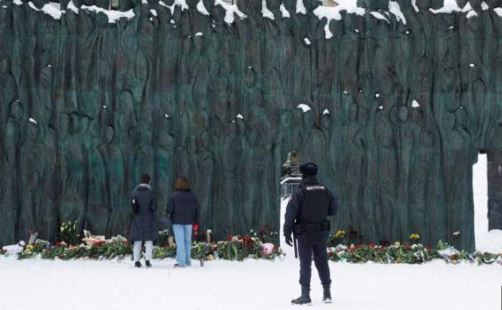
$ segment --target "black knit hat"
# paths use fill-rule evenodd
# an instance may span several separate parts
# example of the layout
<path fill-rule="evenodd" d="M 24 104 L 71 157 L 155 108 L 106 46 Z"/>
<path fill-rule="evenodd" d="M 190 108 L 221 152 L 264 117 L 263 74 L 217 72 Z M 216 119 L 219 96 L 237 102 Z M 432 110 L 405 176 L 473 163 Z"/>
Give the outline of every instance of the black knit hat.
<path fill-rule="evenodd" d="M 316 164 L 311 162 L 310 162 L 300 165 L 300 171 L 303 175 L 304 176 L 316 176 L 317 174 L 318 169 Z"/>

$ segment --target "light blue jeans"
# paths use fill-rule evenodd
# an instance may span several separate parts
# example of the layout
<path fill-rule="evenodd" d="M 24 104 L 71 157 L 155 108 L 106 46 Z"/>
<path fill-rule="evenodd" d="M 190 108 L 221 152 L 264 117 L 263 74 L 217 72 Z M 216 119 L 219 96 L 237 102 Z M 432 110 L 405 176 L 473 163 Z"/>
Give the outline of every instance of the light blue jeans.
<path fill-rule="evenodd" d="M 175 236 L 175 240 L 177 249 L 176 254 L 176 260 L 179 266 L 191 266 L 191 247 L 192 229 L 192 225 L 187 225 L 173 224 L 172 228 Z"/>

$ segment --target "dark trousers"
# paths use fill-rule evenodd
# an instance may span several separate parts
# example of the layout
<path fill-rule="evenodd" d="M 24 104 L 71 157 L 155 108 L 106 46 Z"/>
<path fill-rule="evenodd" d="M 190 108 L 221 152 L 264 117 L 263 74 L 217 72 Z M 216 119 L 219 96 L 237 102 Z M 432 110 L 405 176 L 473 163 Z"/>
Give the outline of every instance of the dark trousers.
<path fill-rule="evenodd" d="M 330 285 L 331 282 L 327 251 L 326 238 L 309 238 L 306 236 L 300 236 L 298 240 L 298 251 L 300 263 L 300 284 L 303 286 L 310 286 L 312 257 L 314 258 L 314 262 L 320 278 L 322 285 Z"/>

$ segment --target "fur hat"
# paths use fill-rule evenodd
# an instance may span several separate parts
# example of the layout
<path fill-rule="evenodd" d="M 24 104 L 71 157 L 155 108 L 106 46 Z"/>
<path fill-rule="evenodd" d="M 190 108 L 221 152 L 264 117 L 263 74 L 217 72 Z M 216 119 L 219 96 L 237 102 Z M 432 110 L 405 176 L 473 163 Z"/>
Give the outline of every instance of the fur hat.
<path fill-rule="evenodd" d="M 316 164 L 311 162 L 310 162 L 300 165 L 300 171 L 303 175 L 304 176 L 316 176 L 317 174 L 318 169 Z"/>

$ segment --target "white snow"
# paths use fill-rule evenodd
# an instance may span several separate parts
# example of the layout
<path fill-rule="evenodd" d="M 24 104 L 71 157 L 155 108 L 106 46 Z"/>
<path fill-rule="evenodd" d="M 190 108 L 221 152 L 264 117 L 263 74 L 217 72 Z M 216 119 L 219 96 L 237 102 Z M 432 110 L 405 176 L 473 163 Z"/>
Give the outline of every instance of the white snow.
<path fill-rule="evenodd" d="M 282 310 L 296 309 L 289 301 L 299 295 L 298 273 L 299 262 L 290 256 L 281 261 L 273 262 L 263 261 L 229 262 L 225 261 L 207 262 L 202 269 L 195 261 L 194 266 L 188 269 L 173 269 L 174 260 L 153 261 L 152 269 L 135 269 L 130 261 L 72 261 L 68 262 L 35 260 L 17 261 L 12 257 L 0 258 L 0 290 L 2 294 L 2 309 L 15 310 L 37 309 L 42 310 L 67 309 L 70 304 L 72 310 L 106 309 L 115 310 L 160 309 L 174 309 L 193 310 L 197 309 Z M 334 305 L 321 304 L 322 291 L 317 274 L 313 265 L 311 296 L 314 304 L 309 309 L 367 310 L 372 309 L 398 310 L 449 309 L 469 309 L 500 310 L 500 280 L 502 276 L 502 268 L 498 265 L 479 266 L 466 264 L 448 265 L 442 262 L 435 262 L 423 265 L 395 265 L 330 263 L 333 286 Z"/>
<path fill-rule="evenodd" d="M 38 125 L 38 123 L 35 119 L 30 117 L 29 120 L 29 122 L 34 124 L 37 125 Z"/>
<path fill-rule="evenodd" d="M 499 16 L 502 16 L 502 8 L 500 7 L 495 8 L 493 9 L 495 13 Z"/>
<path fill-rule="evenodd" d="M 197 9 L 200 13 L 204 15 L 209 16 L 210 14 L 207 10 L 202 0 L 200 0 L 197 5 Z"/>
<path fill-rule="evenodd" d="M 390 1 L 389 4 L 389 10 L 391 14 L 393 14 L 398 22 L 401 22 L 406 25 L 406 19 L 404 15 L 401 10 L 399 3 L 396 1 Z"/>
<path fill-rule="evenodd" d="M 478 15 L 474 10 L 472 10 L 465 16 L 469 19 L 475 17 L 479 16 Z"/>
<path fill-rule="evenodd" d="M 197 32 L 197 34 L 196 32 L 194 36 L 197 37 L 202 37 L 203 35 L 203 33 L 201 32 Z"/>
<path fill-rule="evenodd" d="M 373 11 L 369 13 L 375 18 L 386 21 L 387 23 L 391 23 L 389 21 L 384 15 L 377 11 Z"/>
<path fill-rule="evenodd" d="M 473 191 L 475 210 L 475 235 L 476 249 L 479 251 L 484 251 L 494 253 L 502 253 L 502 230 L 494 230 L 488 231 L 488 192 L 487 169 L 487 155 L 479 155 L 477 164 L 474 165 L 473 170 Z"/>
<path fill-rule="evenodd" d="M 239 119 L 244 119 L 244 118 L 242 114 L 237 114 L 236 118 Z"/>
<path fill-rule="evenodd" d="M 65 11 L 60 9 L 60 3 L 52 2 L 47 3 L 40 9 L 37 8 L 32 1 L 28 1 L 28 6 L 32 9 L 36 11 L 41 11 L 46 14 L 51 16 L 53 18 L 59 20 L 61 17 L 65 12 Z"/>
<path fill-rule="evenodd" d="M 307 45 L 311 45 L 311 42 L 309 38 L 305 37 L 304 40 L 305 44 Z"/>
<path fill-rule="evenodd" d="M 150 9 L 150 13 L 154 16 L 157 17 L 158 15 L 156 10 L 154 9 Z"/>
<path fill-rule="evenodd" d="M 420 11 L 417 5 L 416 6 L 416 1 L 418 0 L 411 0 L 411 3 L 415 11 L 418 12 Z"/>
<path fill-rule="evenodd" d="M 78 15 L 79 14 L 79 10 L 75 5 L 73 1 L 74 0 L 70 0 L 70 2 L 68 4 L 67 8 L 71 11 Z"/>
<path fill-rule="evenodd" d="M 487 10 L 489 9 L 489 5 L 484 1 L 481 3 L 481 7 L 483 11 Z"/>
<path fill-rule="evenodd" d="M 230 4 L 222 0 L 216 0 L 214 5 L 219 5 L 223 7 L 226 11 L 226 14 L 224 20 L 227 24 L 231 24 L 233 23 L 235 19 L 234 15 L 237 15 L 240 19 L 244 19 L 247 18 L 247 15 L 240 11 L 236 4 Z"/>
<path fill-rule="evenodd" d="M 305 104 L 301 103 L 303 104 L 299 104 L 297 107 L 297 108 L 302 110 L 305 113 L 311 110 L 311 107 L 309 105 Z"/>
<path fill-rule="evenodd" d="M 469 66 L 469 67 L 474 68 L 476 65 L 473 63 L 472 62 Z"/>
<path fill-rule="evenodd" d="M 323 112 L 323 115 L 330 115 L 330 111 L 326 108 Z"/>
<path fill-rule="evenodd" d="M 13 2 L 14 4 L 19 6 L 23 5 L 23 2 L 20 0 L 13 0 Z"/>
<path fill-rule="evenodd" d="M 413 100 L 412 103 L 412 108 L 420 108 L 420 105 L 418 101 L 417 100 Z"/>
<path fill-rule="evenodd" d="M 264 18 L 268 18 L 272 20 L 274 20 L 275 19 L 273 13 L 268 9 L 267 5 L 266 0 L 262 0 L 262 15 Z"/>
<path fill-rule="evenodd" d="M 100 12 L 106 14 L 110 23 L 114 23 L 121 18 L 125 18 L 129 20 L 135 17 L 135 15 L 133 9 L 127 10 L 129 11 L 108 10 L 103 9 L 98 7 L 94 5 L 90 6 L 83 5 L 82 4 L 81 9 L 97 13 Z"/>
<path fill-rule="evenodd" d="M 307 11 L 305 6 L 304 5 L 303 0 L 297 0 L 296 5 L 296 13 L 299 14 L 305 14 L 303 15 L 307 14 Z"/>
<path fill-rule="evenodd" d="M 349 14 L 356 14 L 362 16 L 365 14 L 365 9 L 357 6 L 357 0 L 339 0 L 337 6 L 332 7 L 324 6 L 320 6 L 314 10 L 314 14 L 320 19 L 326 18 L 327 22 L 324 29 L 325 31 L 325 38 L 329 39 L 333 37 L 333 35 L 329 27 L 331 20 L 342 20 L 341 12 L 345 11 Z M 298 12 L 298 6 L 297 8 L 297 14 Z"/>
<path fill-rule="evenodd" d="M 456 0 L 444 0 L 444 2 L 443 7 L 436 10 L 431 8 L 428 10 L 434 14 L 450 13 L 457 12 L 463 12 L 465 13 L 473 9 L 472 8 L 470 4 L 468 2 L 464 8 L 460 8 L 457 3 Z"/>
<path fill-rule="evenodd" d="M 165 119 L 166 118 L 170 118 L 171 117 L 167 114 L 164 114 Z"/>
<path fill-rule="evenodd" d="M 284 5 L 285 4 L 281 4 L 280 8 L 282 15 L 283 18 L 289 18 L 291 17 L 290 13 L 286 8 Z"/>

